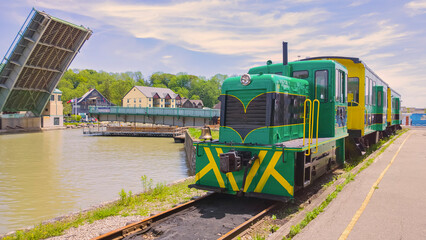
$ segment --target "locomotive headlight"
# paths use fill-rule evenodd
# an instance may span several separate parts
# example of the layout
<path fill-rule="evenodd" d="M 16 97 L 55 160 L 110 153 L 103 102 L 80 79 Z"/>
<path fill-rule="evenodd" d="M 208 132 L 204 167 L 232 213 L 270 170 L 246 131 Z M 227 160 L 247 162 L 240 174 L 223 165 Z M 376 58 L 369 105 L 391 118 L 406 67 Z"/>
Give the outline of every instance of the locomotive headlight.
<path fill-rule="evenodd" d="M 243 74 L 240 79 L 241 84 L 245 86 L 249 85 L 251 82 L 251 78 L 249 74 Z"/>

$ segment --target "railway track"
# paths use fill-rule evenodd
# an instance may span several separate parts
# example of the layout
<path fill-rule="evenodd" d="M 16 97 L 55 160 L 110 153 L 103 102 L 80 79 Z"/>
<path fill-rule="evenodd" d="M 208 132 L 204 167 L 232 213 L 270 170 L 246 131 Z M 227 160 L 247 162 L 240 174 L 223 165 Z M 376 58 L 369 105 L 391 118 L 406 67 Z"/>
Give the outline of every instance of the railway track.
<path fill-rule="evenodd" d="M 210 193 L 204 196 L 145 219 L 139 222 L 131 224 L 121 228 L 92 239 L 93 240 L 118 240 L 161 239 L 232 239 L 245 230 L 277 206 L 283 202 L 251 198 L 240 198 L 230 195 Z"/>

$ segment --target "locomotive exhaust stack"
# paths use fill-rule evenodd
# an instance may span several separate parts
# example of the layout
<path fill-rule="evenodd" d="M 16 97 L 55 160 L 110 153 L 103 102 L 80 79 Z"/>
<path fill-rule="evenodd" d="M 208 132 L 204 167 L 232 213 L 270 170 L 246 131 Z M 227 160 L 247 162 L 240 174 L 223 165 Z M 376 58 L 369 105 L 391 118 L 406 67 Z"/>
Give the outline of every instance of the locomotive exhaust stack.
<path fill-rule="evenodd" d="M 288 65 L 288 44 L 287 42 L 283 42 L 283 64 L 284 66 Z"/>

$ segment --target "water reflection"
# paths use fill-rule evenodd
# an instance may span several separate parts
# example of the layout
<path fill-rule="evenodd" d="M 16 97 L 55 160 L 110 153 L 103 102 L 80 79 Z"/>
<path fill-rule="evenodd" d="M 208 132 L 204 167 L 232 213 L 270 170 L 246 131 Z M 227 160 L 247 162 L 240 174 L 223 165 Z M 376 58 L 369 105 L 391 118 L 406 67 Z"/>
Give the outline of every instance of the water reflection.
<path fill-rule="evenodd" d="M 96 137 L 83 136 L 81 130 L 66 130 L 10 135 L 0 135 L 0 234 L 22 227 L 39 223 L 40 221 L 105 201 L 115 199 L 122 188 L 136 192 L 141 191 L 140 176 L 145 175 L 157 182 L 169 182 L 186 177 L 187 173 L 183 144 L 175 144 L 171 138 Z"/>

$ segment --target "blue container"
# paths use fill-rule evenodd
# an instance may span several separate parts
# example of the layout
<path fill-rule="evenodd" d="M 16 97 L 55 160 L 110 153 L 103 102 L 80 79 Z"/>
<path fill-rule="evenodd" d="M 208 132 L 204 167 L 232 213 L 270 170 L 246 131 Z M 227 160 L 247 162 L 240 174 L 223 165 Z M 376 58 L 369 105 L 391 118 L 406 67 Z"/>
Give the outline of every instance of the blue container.
<path fill-rule="evenodd" d="M 413 113 L 411 116 L 412 126 L 426 126 L 426 113 Z"/>

